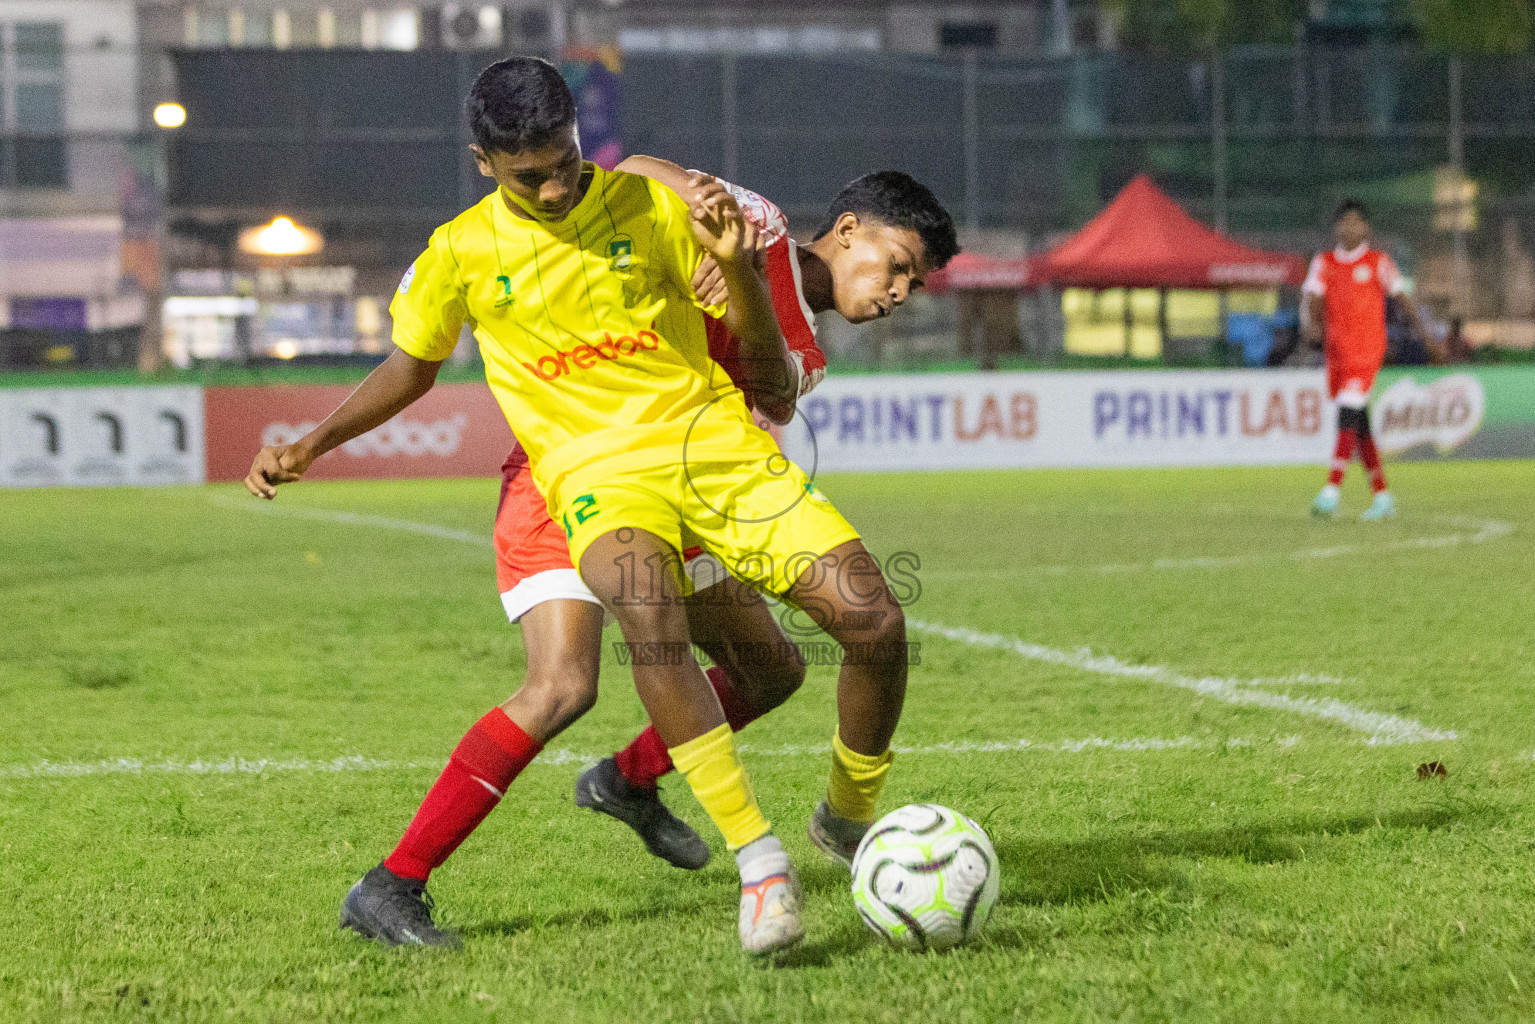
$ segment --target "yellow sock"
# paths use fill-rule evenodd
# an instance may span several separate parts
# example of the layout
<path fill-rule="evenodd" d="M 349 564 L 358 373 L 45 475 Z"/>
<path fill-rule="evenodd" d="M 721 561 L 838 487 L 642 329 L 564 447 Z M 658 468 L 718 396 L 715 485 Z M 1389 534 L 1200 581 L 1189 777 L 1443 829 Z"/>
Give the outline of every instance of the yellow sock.
<path fill-rule="evenodd" d="M 833 759 L 827 795 L 829 809 L 838 816 L 859 822 L 870 822 L 874 820 L 877 799 L 883 787 L 894 753 L 887 749 L 883 754 L 870 756 L 854 752 L 843 743 L 839 732 L 832 741 Z"/>
<path fill-rule="evenodd" d="M 728 723 L 668 751 L 679 774 L 685 776 L 696 797 L 726 839 L 728 849 L 734 851 L 766 835 L 772 828 L 760 811 L 745 770 L 733 744 L 732 732 Z"/>

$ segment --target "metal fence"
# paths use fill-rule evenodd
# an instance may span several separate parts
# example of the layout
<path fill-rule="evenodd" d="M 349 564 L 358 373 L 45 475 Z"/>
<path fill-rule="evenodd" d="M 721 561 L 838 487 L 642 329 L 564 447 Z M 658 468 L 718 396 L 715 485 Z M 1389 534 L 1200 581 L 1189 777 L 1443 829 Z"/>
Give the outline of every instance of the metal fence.
<path fill-rule="evenodd" d="M 905 169 L 929 184 L 967 227 L 1004 233 L 1035 250 L 1090 217 L 1136 173 L 1145 170 L 1197 216 L 1260 243 L 1300 251 L 1326 244 L 1326 213 L 1345 192 L 1369 200 L 1380 235 L 1429 296 L 1478 321 L 1531 320 L 1535 298 L 1535 59 L 1467 59 L 1455 67 L 1447 56 L 1385 45 L 1350 49 L 1311 46 L 1238 48 L 1216 57 L 1155 57 L 1121 51 L 1038 59 L 881 53 L 632 55 L 623 66 L 621 115 L 625 147 L 717 172 L 777 200 L 800 231 L 812 227 L 838 186 L 881 166 Z M 170 267 L 230 266 L 237 228 L 285 212 L 324 229 L 328 257 L 357 265 L 360 279 L 389 280 L 416 254 L 433 226 L 485 194 L 467 153 L 460 99 L 493 52 L 226 49 L 174 51 L 170 56 L 188 123 L 169 138 Z M 942 356 L 956 319 L 938 307 L 850 340 L 848 353 L 877 362 L 891 352 Z M 1475 202 L 1446 218 L 1442 171 L 1458 159 L 1478 188 Z M 111 140 L 0 136 L 17 179 L 26 174 L 23 142 L 79 150 Z"/>
<path fill-rule="evenodd" d="M 1450 160 L 1450 60 L 1412 49 L 1238 48 L 1218 59 L 1160 59 L 1120 52 L 1036 59 L 854 53 L 826 55 L 634 55 L 624 65 L 622 118 L 626 148 L 709 168 L 759 188 L 798 216 L 814 216 L 837 185 L 872 167 L 903 167 L 927 182 L 973 226 L 1044 232 L 1079 224 L 1136 171 L 1147 169 L 1197 212 L 1218 220 L 1222 191 L 1230 227 L 1241 232 L 1311 226 L 1338 187 L 1427 171 Z M 197 207 L 307 201 L 318 207 L 454 207 L 479 186 L 462 175 L 460 102 L 468 82 L 493 53 L 203 50 L 175 54 L 180 92 L 192 115 L 177 140 L 173 203 Z M 1535 60 L 1465 61 L 1461 99 L 1466 164 L 1472 173 L 1508 195 L 1530 190 L 1535 174 Z"/>
<path fill-rule="evenodd" d="M 971 225 L 1041 233 L 1079 225 L 1138 170 L 1149 170 L 1194 211 L 1217 221 L 1224 190 L 1225 218 L 1238 231 L 1285 230 L 1313 226 L 1340 187 L 1421 172 L 1450 161 L 1450 61 L 1415 49 L 1252 48 L 1211 59 L 1161 59 L 1121 52 L 1033 60 L 878 54 L 786 58 L 731 55 L 632 58 L 625 69 L 626 137 L 634 150 L 664 153 L 739 176 L 804 216 L 813 215 L 834 185 L 872 166 L 901 166 L 929 182 Z M 1461 95 L 1467 165 L 1508 192 L 1528 191 L 1535 175 L 1535 61 L 1520 59 L 1464 62 Z"/>

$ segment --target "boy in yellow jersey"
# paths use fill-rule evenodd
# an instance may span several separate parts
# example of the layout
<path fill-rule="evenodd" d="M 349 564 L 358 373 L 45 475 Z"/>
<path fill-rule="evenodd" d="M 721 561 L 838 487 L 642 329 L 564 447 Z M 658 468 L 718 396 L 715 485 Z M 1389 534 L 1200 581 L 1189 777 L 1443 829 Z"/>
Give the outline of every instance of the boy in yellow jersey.
<path fill-rule="evenodd" d="M 717 698 L 691 654 L 678 558 L 685 545 L 701 545 L 758 588 L 798 607 L 845 648 L 827 805 L 849 837 L 872 821 L 905 691 L 906 651 L 902 612 L 854 530 L 752 421 L 741 397 L 707 355 L 703 319 L 688 284 L 707 250 L 719 265 L 731 299 L 723 315 L 741 342 L 743 381 L 777 419 L 792 414 L 791 362 L 753 261 L 754 234 L 722 187 L 703 183 L 687 201 L 643 176 L 607 172 L 582 161 L 570 92 L 548 62 L 517 56 L 491 66 L 476 80 L 467 105 L 479 168 L 500 185 L 496 192 L 439 230 L 403 280 L 392 309 L 396 350 L 324 423 L 294 445 L 262 449 L 245 483 L 252 493 L 271 499 L 278 484 L 298 479 L 314 458 L 387 420 L 428 390 L 466 322 L 473 325 L 493 392 L 529 456 L 535 480 L 586 584 L 614 615 L 630 648 L 636 688 L 675 765 L 736 854 L 743 884 L 738 929 L 745 950 L 767 954 L 801 940 L 798 885 L 787 857 L 759 808 Z M 424 894 L 426 874 L 462 841 L 543 745 L 584 711 L 555 686 L 525 686 L 466 734 L 408 829 L 432 855 L 382 863 L 355 885 L 343 903 L 342 924 L 391 943 L 452 944 L 455 937 L 435 927 Z"/>

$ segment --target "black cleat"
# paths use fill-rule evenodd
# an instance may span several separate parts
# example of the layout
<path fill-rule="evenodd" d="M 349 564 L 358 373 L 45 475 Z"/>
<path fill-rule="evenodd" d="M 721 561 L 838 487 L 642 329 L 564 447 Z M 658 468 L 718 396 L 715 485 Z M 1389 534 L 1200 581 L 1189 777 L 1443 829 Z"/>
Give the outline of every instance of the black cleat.
<path fill-rule="evenodd" d="M 873 822 L 857 822 L 837 816 L 823 799 L 814 811 L 808 825 L 808 835 L 813 844 L 826 855 L 851 870 L 858 849 Z"/>
<path fill-rule="evenodd" d="M 609 757 L 602 760 L 581 774 L 576 783 L 575 798 L 577 805 L 609 815 L 627 824 L 640 836 L 649 852 L 678 868 L 698 871 L 709 863 L 711 854 L 707 845 L 689 825 L 674 815 L 661 801 L 657 791 L 640 789 L 624 779 L 613 758 Z"/>
<path fill-rule="evenodd" d="M 457 934 L 437 928 L 432 917 L 432 903 L 424 882 L 396 875 L 381 863 L 370 871 L 350 889 L 342 904 L 339 927 L 351 929 L 366 937 L 376 939 L 390 946 L 410 945 L 458 948 L 460 944 Z"/>

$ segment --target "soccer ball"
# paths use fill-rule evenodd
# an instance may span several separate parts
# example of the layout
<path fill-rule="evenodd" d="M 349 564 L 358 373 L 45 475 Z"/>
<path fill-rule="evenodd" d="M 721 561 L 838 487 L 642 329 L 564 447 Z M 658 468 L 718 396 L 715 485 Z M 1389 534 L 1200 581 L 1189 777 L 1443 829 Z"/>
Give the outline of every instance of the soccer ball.
<path fill-rule="evenodd" d="M 914 804 L 897 809 L 876 822 L 860 844 L 853 861 L 852 891 L 857 909 L 867 925 L 895 946 L 915 951 L 944 950 L 969 942 L 980 933 L 998 896 L 1000 868 L 990 840 L 978 824 L 952 809 L 932 804 Z"/>

